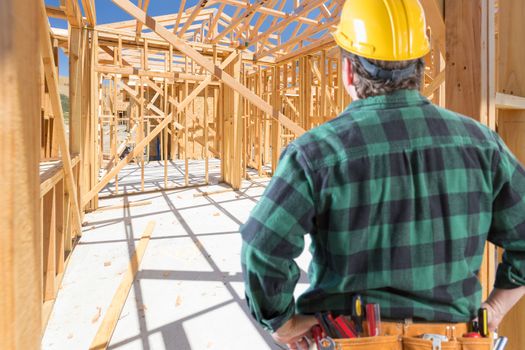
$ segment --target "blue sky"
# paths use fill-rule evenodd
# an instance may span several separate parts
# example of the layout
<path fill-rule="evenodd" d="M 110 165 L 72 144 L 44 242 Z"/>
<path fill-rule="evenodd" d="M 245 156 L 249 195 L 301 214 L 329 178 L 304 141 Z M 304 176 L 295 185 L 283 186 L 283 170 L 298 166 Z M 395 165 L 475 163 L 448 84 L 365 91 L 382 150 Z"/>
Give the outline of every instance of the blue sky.
<path fill-rule="evenodd" d="M 103 24 L 133 19 L 110 0 L 95 0 L 97 24 Z M 153 16 L 169 14 L 178 12 L 180 4 L 180 0 L 151 0 L 148 10 L 148 14 Z M 59 62 L 59 67 L 60 75 L 68 76 L 68 58 L 60 49 Z M 50 22 L 52 27 L 67 29 L 67 21 L 50 18 Z M 293 1 L 288 0 L 282 11 L 289 12 L 293 11 Z M 186 0 L 186 8 L 191 7 L 197 4 L 199 0 Z M 59 6 L 59 0 L 45 0 L 46 4 L 54 6 Z M 227 6 L 224 12 L 232 16 L 235 9 L 231 6 Z M 264 31 L 269 27 L 270 21 L 266 20 L 259 30 Z M 283 35 L 285 41 L 294 28 L 287 29 Z M 258 13 L 252 18 L 252 23 L 259 19 L 260 14 Z M 317 16 L 318 10 L 314 10 L 309 17 Z M 132 0 L 133 3 L 137 4 L 137 0 Z M 219 5 L 213 5 L 214 9 Z"/>

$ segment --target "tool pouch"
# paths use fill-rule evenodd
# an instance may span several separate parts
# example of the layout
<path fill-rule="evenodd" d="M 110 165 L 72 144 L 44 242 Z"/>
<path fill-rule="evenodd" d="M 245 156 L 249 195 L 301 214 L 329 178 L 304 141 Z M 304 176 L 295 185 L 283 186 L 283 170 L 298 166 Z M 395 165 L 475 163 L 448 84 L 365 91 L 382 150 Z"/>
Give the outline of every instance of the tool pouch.
<path fill-rule="evenodd" d="M 459 338 L 459 343 L 461 347 L 457 349 L 466 350 L 490 350 L 492 349 L 493 341 L 492 337 L 488 337 L 486 338 Z"/>
<path fill-rule="evenodd" d="M 408 337 L 404 336 L 402 339 L 403 345 L 403 350 L 433 350 L 433 341 L 424 339 L 417 337 Z M 457 341 L 449 341 L 441 343 L 441 350 L 459 350 L 461 349 Z"/>
<path fill-rule="evenodd" d="M 345 339 L 335 339 L 336 346 L 336 350 L 402 350 L 402 345 L 400 336 L 396 335 L 391 336 L 382 336 L 368 337 Z"/>
<path fill-rule="evenodd" d="M 441 343 L 441 350 L 491 350 L 493 342 L 491 338 L 458 338 L 457 341 L 449 341 Z M 432 341 L 423 339 L 416 337 L 402 337 L 403 350 L 433 350 L 433 345 Z"/>

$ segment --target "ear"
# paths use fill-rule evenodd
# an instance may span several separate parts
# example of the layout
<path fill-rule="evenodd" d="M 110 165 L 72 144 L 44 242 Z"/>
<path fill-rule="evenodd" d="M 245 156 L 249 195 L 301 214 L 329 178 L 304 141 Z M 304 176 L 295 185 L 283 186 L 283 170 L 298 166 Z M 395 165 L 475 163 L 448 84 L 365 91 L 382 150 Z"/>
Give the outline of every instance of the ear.
<path fill-rule="evenodd" d="M 357 95 L 355 85 L 354 87 L 355 79 L 354 74 L 352 69 L 352 65 L 350 60 L 348 57 L 344 57 L 342 63 L 342 81 L 345 89 L 352 99 L 352 100 L 356 100 L 360 98 Z"/>
<path fill-rule="evenodd" d="M 343 61 L 343 65 L 342 69 L 343 77 L 343 81 L 344 85 L 349 86 L 354 84 L 354 76 L 352 68 L 352 65 L 349 58 L 344 56 Z"/>

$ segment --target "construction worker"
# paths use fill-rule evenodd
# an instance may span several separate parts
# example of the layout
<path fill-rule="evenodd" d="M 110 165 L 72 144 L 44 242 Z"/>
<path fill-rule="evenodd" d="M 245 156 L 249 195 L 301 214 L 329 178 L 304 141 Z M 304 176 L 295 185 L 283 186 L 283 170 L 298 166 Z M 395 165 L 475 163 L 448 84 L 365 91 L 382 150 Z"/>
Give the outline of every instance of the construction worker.
<path fill-rule="evenodd" d="M 525 170 L 497 134 L 474 120 L 434 105 L 419 93 L 424 73 L 424 56 L 430 52 L 423 9 L 418 0 L 347 0 L 342 11 L 340 24 L 333 36 L 341 49 L 343 82 L 353 101 L 338 117 L 308 132 L 290 144 L 282 153 L 278 167 L 267 189 L 241 230 L 243 245 L 241 257 L 248 304 L 253 315 L 273 336 L 276 341 L 287 344 L 291 349 L 306 348 L 305 338 L 316 321 L 313 313 L 330 310 L 338 314 L 350 314 L 352 295 L 359 293 L 366 303 L 379 303 L 383 319 L 418 322 L 465 323 L 474 318 L 481 303 L 481 286 L 478 277 L 486 240 L 506 249 L 497 271 L 494 291 L 483 305 L 488 310 L 490 330 L 494 330 L 505 314 L 525 293 Z M 301 271 L 294 261 L 303 251 L 307 233 L 311 238 L 312 260 L 308 271 L 310 286 L 296 301 L 293 296 L 294 289 Z"/>

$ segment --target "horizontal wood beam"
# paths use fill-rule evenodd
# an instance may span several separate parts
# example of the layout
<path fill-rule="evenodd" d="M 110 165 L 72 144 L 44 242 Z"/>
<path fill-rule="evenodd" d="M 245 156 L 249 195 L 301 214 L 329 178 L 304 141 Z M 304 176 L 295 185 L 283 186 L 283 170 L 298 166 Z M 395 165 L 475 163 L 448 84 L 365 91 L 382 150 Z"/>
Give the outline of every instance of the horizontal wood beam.
<path fill-rule="evenodd" d="M 120 74 L 124 76 L 134 76 L 143 77 L 158 78 L 169 79 L 170 82 L 183 80 L 198 81 L 203 81 L 207 79 L 207 77 L 213 77 L 210 75 L 199 75 L 187 73 L 171 72 L 147 71 L 139 69 L 132 67 L 115 67 L 111 66 L 97 65 L 95 71 L 99 73 L 110 74 Z"/>
<path fill-rule="evenodd" d="M 135 33 L 123 30 L 97 27 L 97 31 L 99 35 L 99 41 L 101 45 L 115 46 L 118 45 L 118 37 L 121 36 L 123 46 L 131 48 L 139 48 L 144 46 L 144 38 L 147 39 L 149 48 L 167 52 L 169 49 L 169 44 L 164 40 L 158 38 L 155 34 L 147 33 L 143 34 L 142 37 L 137 40 Z M 197 42 L 190 42 L 189 44 L 195 49 L 202 52 L 211 53 L 215 46 L 220 56 L 228 54 L 235 50 L 228 47 Z M 67 30 L 57 29 L 59 28 L 53 28 L 53 34 L 62 36 L 67 39 Z M 175 55 L 179 53 L 174 50 Z"/>
<path fill-rule="evenodd" d="M 63 9 L 62 9 L 59 7 L 48 5 L 46 5 L 46 12 L 48 17 L 56 18 L 58 19 L 67 20 L 67 16 Z"/>
<path fill-rule="evenodd" d="M 40 199 L 53 188 L 58 182 L 64 178 L 65 174 L 62 163 L 58 162 L 54 167 L 46 171 L 40 175 Z M 75 167 L 81 159 L 77 154 L 72 160 L 72 166 Z"/>
<path fill-rule="evenodd" d="M 525 110 L 525 97 L 523 97 L 512 95 L 501 93 L 496 93 L 496 106 L 498 109 L 519 110 Z"/>
<path fill-rule="evenodd" d="M 135 29 L 137 21 L 134 18 L 133 20 L 129 20 L 97 25 L 96 29 L 108 28 L 120 30 L 118 29 Z M 155 16 L 153 17 L 160 23 L 166 24 L 170 24 L 174 22 L 178 14 L 169 14 L 165 15 Z M 203 20 L 213 13 L 215 9 L 203 9 L 200 13 L 194 20 Z M 184 22 L 191 14 L 183 13 L 181 16 L 181 20 Z M 134 33 L 135 32 L 129 32 Z"/>

